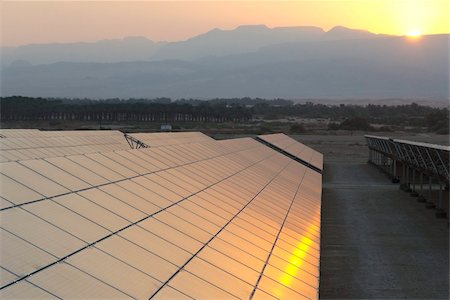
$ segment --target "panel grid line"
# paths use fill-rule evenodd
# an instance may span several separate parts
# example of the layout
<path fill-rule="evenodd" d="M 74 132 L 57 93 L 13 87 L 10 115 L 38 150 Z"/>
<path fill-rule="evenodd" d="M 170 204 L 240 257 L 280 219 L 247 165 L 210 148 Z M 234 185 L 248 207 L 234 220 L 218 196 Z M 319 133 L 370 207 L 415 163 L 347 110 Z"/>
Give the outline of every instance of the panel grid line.
<path fill-rule="evenodd" d="M 72 256 L 93 245 L 106 239 L 111 236 L 123 231 L 126 229 L 131 227 L 156 215 L 161 212 L 166 210 L 173 206 L 177 205 L 193 195 L 198 193 L 237 174 L 263 161 L 269 159 L 266 157 L 262 159 L 239 171 L 218 182 L 215 183 L 193 194 L 178 201 L 143 218 L 122 228 L 117 230 L 106 236 L 79 249 L 65 256 L 50 264 L 40 268 L 6 285 L 0 287 L 0 291 L 1 290 L 10 286 L 27 278 L 48 268 Z M 277 154 L 271 154 L 270 157 Z"/>
<path fill-rule="evenodd" d="M 268 264 L 270 258 L 276 245 L 283 228 L 285 224 L 293 204 L 295 200 L 300 187 L 303 181 L 303 179 L 306 173 L 306 169 L 298 185 L 295 193 L 292 199 L 290 204 L 280 228 L 274 242 L 261 271 L 259 276 L 249 297 L 250 300 L 252 300 L 257 289 L 260 281 Z"/>
<path fill-rule="evenodd" d="M 224 230 L 226 226 L 230 224 L 236 217 L 236 216 L 244 210 L 262 191 L 291 163 L 291 161 L 289 161 L 286 165 L 286 166 L 281 169 L 263 188 L 234 215 L 226 224 L 207 241 L 201 248 L 182 265 L 169 279 L 165 282 L 151 295 L 150 295 L 149 299 L 151 299 L 179 273 L 185 266 L 203 250 L 218 234 Z"/>
<path fill-rule="evenodd" d="M 213 157 L 192 162 L 191 162 L 173 167 L 164 168 L 159 170 L 133 176 L 102 184 L 75 191 L 71 191 L 49 197 L 44 197 L 44 198 L 17 204 L 13 206 L 2 208 L 0 210 L 1 211 L 21 206 L 42 201 L 69 194 L 76 193 L 84 191 L 91 189 L 100 187 L 125 181 L 137 178 L 146 176 L 152 174 L 188 165 L 191 165 L 195 163 L 209 160 L 227 155 L 229 155 L 249 150 L 253 148 L 244 149 L 234 152 L 228 153 L 224 155 L 220 155 Z M 34 171 L 35 170 L 29 169 L 33 172 L 53 182 L 55 182 L 41 174 Z M 7 175 L 2 172 L 0 173 L 14 181 L 22 185 L 24 185 Z M 25 185 L 24 186 L 30 189 L 39 194 L 40 193 L 29 187 Z"/>

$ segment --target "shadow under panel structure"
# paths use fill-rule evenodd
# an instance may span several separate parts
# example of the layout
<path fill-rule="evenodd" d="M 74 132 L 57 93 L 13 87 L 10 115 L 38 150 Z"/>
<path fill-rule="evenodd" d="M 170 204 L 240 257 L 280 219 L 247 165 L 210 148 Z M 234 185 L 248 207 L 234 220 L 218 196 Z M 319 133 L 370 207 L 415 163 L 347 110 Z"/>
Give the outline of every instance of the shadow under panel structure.
<path fill-rule="evenodd" d="M 418 197 L 418 201 L 423 202 L 427 201 L 427 208 L 437 208 L 436 216 L 444 216 L 449 214 L 449 209 L 448 196 L 450 175 L 449 170 L 449 163 L 450 147 L 446 146 L 396 139 L 385 137 L 367 135 L 365 136 L 369 150 L 369 162 L 376 166 L 392 178 L 393 183 L 400 183 L 400 188 L 411 194 L 411 196 Z"/>
<path fill-rule="evenodd" d="M 298 162 L 250 138 L 217 141 L 207 138 L 198 142 L 174 144 L 156 147 L 87 153 L 57 157 L 0 162 L 0 206 L 2 253 L 0 260 L 0 298 L 126 298 L 149 299 L 318 299 L 320 247 L 322 175 Z"/>

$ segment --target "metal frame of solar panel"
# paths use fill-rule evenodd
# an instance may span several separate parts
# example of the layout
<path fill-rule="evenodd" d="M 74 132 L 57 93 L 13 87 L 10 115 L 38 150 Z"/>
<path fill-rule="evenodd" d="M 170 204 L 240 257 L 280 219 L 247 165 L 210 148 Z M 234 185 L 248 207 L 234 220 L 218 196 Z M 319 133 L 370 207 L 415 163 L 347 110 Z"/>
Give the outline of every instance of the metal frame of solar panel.
<path fill-rule="evenodd" d="M 200 142 L 148 148 L 111 151 L 0 163 L 1 238 L 2 244 L 0 264 L 0 298 L 122 298 L 155 299 L 230 299 L 237 298 L 260 299 L 314 299 L 318 298 L 320 245 L 321 174 L 250 138 L 223 141 L 205 140 Z"/>
<path fill-rule="evenodd" d="M 369 162 L 376 166 L 390 177 L 394 183 L 399 182 L 402 189 L 418 197 L 420 201 L 425 201 L 426 198 L 431 198 L 431 193 L 434 183 L 439 184 L 439 198 L 436 204 L 440 212 L 437 214 L 441 215 L 445 210 L 448 214 L 448 207 L 444 206 L 443 191 L 448 190 L 450 178 L 449 166 L 450 146 L 445 146 L 425 143 L 421 143 L 410 141 L 378 136 L 366 135 L 365 137 L 369 150 Z M 424 179 L 428 179 L 428 189 L 424 189 Z"/>

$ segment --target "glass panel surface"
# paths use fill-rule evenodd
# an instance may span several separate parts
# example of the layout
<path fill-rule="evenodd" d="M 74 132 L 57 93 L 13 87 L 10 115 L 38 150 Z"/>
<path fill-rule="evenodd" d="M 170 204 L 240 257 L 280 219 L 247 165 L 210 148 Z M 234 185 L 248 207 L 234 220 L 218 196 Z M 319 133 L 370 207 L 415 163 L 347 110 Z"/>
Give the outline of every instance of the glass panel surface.
<path fill-rule="evenodd" d="M 5 285 L 10 283 L 18 278 L 17 276 L 12 273 L 8 271 L 3 268 L 0 268 L 0 287 L 2 287 Z M 0 294 L 1 296 L 1 291 Z"/>
<path fill-rule="evenodd" d="M 191 198 L 186 199 L 186 200 L 179 204 L 179 206 L 184 208 L 185 209 L 190 211 L 216 225 L 219 227 L 223 227 L 226 223 L 228 220 L 202 207 L 196 204 L 191 202 Z"/>
<path fill-rule="evenodd" d="M 91 243 L 109 234 L 110 232 L 100 226 L 76 213 L 52 201 L 40 201 L 40 202 L 29 204 L 24 209 L 54 225 L 86 242 Z"/>
<path fill-rule="evenodd" d="M 275 297 L 279 299 L 317 299 L 318 297 L 317 292 L 309 295 L 311 293 L 305 293 L 301 290 L 294 290 L 290 288 L 283 284 L 279 283 L 290 279 L 284 279 L 284 277 L 280 277 L 278 281 L 273 280 L 265 276 L 262 276 L 258 286 L 258 288 Z M 289 285 L 288 281 L 285 282 Z"/>
<path fill-rule="evenodd" d="M 5 289 L 0 291 L 0 298 L 3 299 L 58 299 L 57 297 L 34 285 L 26 281 L 21 281 Z"/>
<path fill-rule="evenodd" d="M 144 168 L 143 167 L 136 164 L 131 160 L 124 157 L 123 156 L 113 152 L 105 152 L 101 154 L 112 160 L 120 164 L 125 166 L 131 170 L 138 174 L 148 173 L 149 171 Z"/>
<path fill-rule="evenodd" d="M 254 294 L 252 299 L 257 300 L 269 300 L 274 299 L 272 300 L 279 299 L 259 289 L 257 289 Z"/>
<path fill-rule="evenodd" d="M 152 299 L 169 300 L 185 300 L 194 299 L 180 292 L 169 286 L 166 286 L 160 290 Z"/>
<path fill-rule="evenodd" d="M 237 261 L 227 256 L 228 253 L 222 253 L 209 247 L 206 247 L 196 256 L 235 276 L 242 280 L 251 285 L 255 284 L 260 273 L 246 265 L 248 263 L 242 259 Z"/>
<path fill-rule="evenodd" d="M 259 272 L 263 267 L 265 261 L 254 256 L 252 252 L 253 248 L 251 248 L 240 246 L 235 246 L 220 239 L 214 238 L 208 245 L 208 246 L 229 257 L 239 262 L 243 263 L 250 268 Z"/>
<path fill-rule="evenodd" d="M 90 275 L 75 268 L 65 263 L 59 263 L 32 276 L 27 280 L 41 287 L 60 298 L 66 299 L 70 298 L 87 299 L 127 299 L 132 297 L 115 288 L 106 284 Z"/>
<path fill-rule="evenodd" d="M 265 261 L 269 253 L 269 252 L 264 250 L 253 244 L 252 244 L 246 240 L 239 237 L 229 232 L 224 230 L 218 234 L 217 238 L 219 238 L 235 246 L 245 250 L 253 255 L 259 259 Z"/>
<path fill-rule="evenodd" d="M 189 262 L 185 268 L 185 270 L 199 277 L 241 299 L 247 299 L 252 291 L 253 286 L 241 280 L 219 268 L 209 263 L 198 258 L 195 258 Z"/>
<path fill-rule="evenodd" d="M 58 228 L 19 208 L 6 210 L 1 212 L 1 227 L 40 248 L 58 257 L 62 257 L 86 245 L 87 244 Z"/>
<path fill-rule="evenodd" d="M 178 274 L 169 282 L 169 286 L 170 286 L 182 292 L 190 297 L 194 299 L 204 300 L 219 299 L 240 299 L 221 289 L 194 275 L 183 270 Z"/>
<path fill-rule="evenodd" d="M 1 209 L 13 206 L 15 204 L 5 199 L 0 197 L 0 207 Z M 1 190 L 1 185 L 0 188 Z"/>
<path fill-rule="evenodd" d="M 132 226 L 119 233 L 119 235 L 136 244 L 137 244 L 151 252 L 178 266 L 182 265 L 191 255 L 190 253 L 156 235 L 145 230 L 137 226 Z"/>
<path fill-rule="evenodd" d="M 160 208 L 143 198 L 130 191 L 132 191 L 135 184 L 133 182 L 129 182 L 125 181 L 126 182 L 121 182 L 121 187 L 117 184 L 112 184 L 103 186 L 99 188 L 101 190 L 106 193 L 110 195 L 109 199 L 110 198 L 114 197 L 142 212 L 146 215 L 151 214 L 159 210 Z M 129 188 L 125 189 L 122 187 L 127 187 L 129 184 Z"/>
<path fill-rule="evenodd" d="M 141 185 L 159 195 L 167 199 L 172 202 L 180 201 L 179 200 L 183 197 L 179 195 L 151 180 L 146 176 L 141 177 L 133 178 L 132 181 L 137 183 Z"/>
<path fill-rule="evenodd" d="M 32 190 L 16 181 L 11 179 L 3 174 L 0 174 L 0 196 L 14 203 L 15 204 L 19 204 L 40 199 L 45 198 L 45 196 L 38 193 Z"/>
<path fill-rule="evenodd" d="M 115 181 L 119 180 L 124 179 L 124 177 L 110 169 L 109 169 L 94 160 L 82 155 L 79 156 L 72 156 L 66 157 L 69 159 L 75 163 L 76 163 L 102 177 L 105 178 L 110 181 Z"/>
<path fill-rule="evenodd" d="M 0 172 L 7 175 L 17 181 L 42 194 L 46 196 L 52 196 L 69 192 L 69 190 L 60 185 L 55 182 L 45 178 L 37 173 L 23 166 L 16 162 L 11 162 L 9 163 L 2 163 L 0 166 Z"/>
<path fill-rule="evenodd" d="M 115 154 L 120 155 L 122 159 L 127 163 L 124 165 L 128 165 L 128 161 L 129 162 L 133 162 L 134 166 L 137 166 L 141 169 L 136 169 L 140 174 L 152 172 L 156 171 L 157 169 L 154 165 L 147 161 L 141 158 L 137 155 L 136 154 L 140 152 L 134 150 L 120 151 L 115 152 Z"/>
<path fill-rule="evenodd" d="M 158 171 L 158 176 L 162 177 L 163 178 L 170 182 L 171 182 L 192 193 L 196 192 L 203 188 L 203 186 L 199 186 L 196 182 L 189 178 L 188 178 L 181 174 L 177 173 L 174 174 L 169 171 L 159 172 Z"/>
<path fill-rule="evenodd" d="M 159 208 L 163 208 L 168 206 L 172 204 L 173 203 L 162 196 L 152 191 L 148 188 L 141 185 L 136 182 L 131 180 L 126 180 L 128 181 L 119 182 L 118 185 L 125 189 L 138 195 L 154 205 L 158 206 Z"/>
<path fill-rule="evenodd" d="M 215 234 L 220 228 L 220 227 L 197 215 L 178 205 L 174 205 L 166 210 L 181 218 L 185 219 L 208 232 L 212 234 Z"/>
<path fill-rule="evenodd" d="M 202 197 L 202 196 L 206 195 L 204 193 L 200 193 L 190 197 L 189 200 L 190 202 L 199 206 L 213 213 L 218 216 L 222 219 L 228 220 L 232 218 L 237 212 L 237 210 L 233 210 L 232 212 L 225 210 L 222 207 L 222 203 L 215 203 Z M 231 207 L 227 206 L 228 210 Z"/>
<path fill-rule="evenodd" d="M 146 148 L 144 149 L 138 149 L 136 153 L 138 155 L 142 155 L 142 158 L 154 165 L 158 170 L 165 169 L 169 168 L 169 165 L 163 162 L 159 157 L 155 157 L 153 154 L 151 149 L 150 148 Z M 140 154 L 137 153 L 139 152 Z"/>
<path fill-rule="evenodd" d="M 259 247 L 268 251 L 272 248 L 273 243 L 271 243 L 261 238 L 255 234 L 251 232 L 237 226 L 232 223 L 225 227 L 225 231 L 231 232 L 235 235 L 240 237 L 254 244 L 259 246 Z"/>
<path fill-rule="evenodd" d="M 168 279 L 178 268 L 177 266 L 141 247 L 127 240 L 120 236 L 114 235 L 94 245 L 95 247 L 108 253 L 118 259 L 125 262 L 130 265 L 155 278 L 162 282 Z"/>
<path fill-rule="evenodd" d="M 138 175 L 139 174 L 131 170 L 125 166 L 118 163 L 114 161 L 99 153 L 93 153 L 91 154 L 86 154 L 85 156 L 105 166 L 110 169 L 126 178 L 127 178 Z"/>
<path fill-rule="evenodd" d="M 171 227 L 164 223 L 163 223 L 155 219 L 151 218 L 140 223 L 137 225 L 159 236 L 172 243 L 189 252 L 193 254 L 204 245 L 191 237 Z"/>
<path fill-rule="evenodd" d="M 115 231 L 128 225 L 130 222 L 123 217 L 106 208 L 101 206 L 102 203 L 99 198 L 95 198 L 96 201 L 92 201 L 87 198 L 81 196 L 77 194 L 70 194 L 54 198 L 54 200 L 62 205 L 75 212 L 94 222 L 111 231 Z M 88 193 L 83 192 L 79 194 L 88 195 Z"/>
<path fill-rule="evenodd" d="M 197 226 L 169 212 L 164 211 L 154 216 L 155 219 L 159 220 L 168 225 L 184 233 L 185 234 L 190 236 L 196 240 L 204 243 L 211 238 L 212 234 Z"/>
<path fill-rule="evenodd" d="M 109 182 L 108 180 L 89 170 L 83 167 L 64 157 L 59 157 L 55 158 L 48 158 L 45 160 L 64 170 L 83 180 L 93 186 L 95 186 Z"/>
<path fill-rule="evenodd" d="M 28 274 L 56 260 L 57 258 L 16 236 L 0 228 L 1 253 L 0 260 L 0 266 L 6 269 L 20 277 Z M 2 278 L 2 282 L 7 279 L 8 278 Z"/>
<path fill-rule="evenodd" d="M 54 166 L 43 160 L 27 160 L 20 163 L 56 182 L 73 191 L 84 189 L 90 187 L 91 185 Z"/>
<path fill-rule="evenodd" d="M 289 257 L 287 261 L 280 258 L 274 255 L 271 255 L 268 264 L 287 274 L 297 278 L 313 287 L 318 288 L 318 271 L 314 274 L 309 272 L 308 268 L 305 268 L 308 264 L 303 261 L 299 258 L 294 256 Z M 271 277 L 269 272 L 264 275 Z M 278 278 L 272 278 L 276 280 Z"/>
<path fill-rule="evenodd" d="M 113 196 L 114 194 L 108 194 L 103 191 L 99 189 L 90 189 L 79 193 L 82 196 L 101 206 L 117 215 L 122 217 L 129 221 L 134 222 L 141 219 L 147 215 L 133 206 L 134 202 L 126 200 L 122 201 Z M 116 189 L 112 188 L 105 188 L 107 186 L 103 187 L 106 191 L 112 191 Z"/>
<path fill-rule="evenodd" d="M 188 196 L 192 194 L 192 193 L 179 186 L 176 182 L 172 182 L 165 179 L 158 175 L 158 173 L 154 173 L 145 177 L 153 181 L 160 186 L 164 187 L 177 194 L 178 195 L 182 196 L 183 198 Z"/>
<path fill-rule="evenodd" d="M 120 261 L 110 255 L 91 247 L 84 250 L 68 258 L 66 262 L 82 270 L 100 280 L 137 299 L 146 299 L 151 294 L 160 286 L 161 282 L 149 276 L 143 272 Z"/>

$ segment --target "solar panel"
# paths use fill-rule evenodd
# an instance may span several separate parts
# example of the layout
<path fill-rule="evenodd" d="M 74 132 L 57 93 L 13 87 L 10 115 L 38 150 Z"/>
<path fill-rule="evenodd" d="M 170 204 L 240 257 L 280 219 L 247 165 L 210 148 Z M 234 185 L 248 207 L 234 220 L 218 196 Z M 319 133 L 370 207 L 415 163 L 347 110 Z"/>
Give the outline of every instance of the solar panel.
<path fill-rule="evenodd" d="M 449 160 L 450 146 L 440 145 L 410 141 L 377 136 L 366 135 L 365 138 L 370 149 L 384 154 L 391 159 L 390 164 L 393 164 L 393 161 L 399 161 L 418 170 L 424 171 L 433 174 L 444 181 L 450 181 L 450 164 Z"/>
<path fill-rule="evenodd" d="M 209 139 L 203 141 L 150 148 L 98 152 L 49 158 L 0 163 L 2 206 L 0 210 L 2 251 L 0 262 L 1 277 L 0 298 L 52 297 L 61 298 L 126 298 L 169 299 L 195 298 L 314 299 L 318 297 L 320 241 L 321 174 L 250 138 L 220 141 Z"/>
<path fill-rule="evenodd" d="M 37 133 L 38 135 L 40 131 L 36 129 L 0 129 L 0 135 L 4 138 L 15 138 L 30 137 L 34 137 Z"/>
<path fill-rule="evenodd" d="M 165 132 L 161 133 L 129 133 L 125 136 L 130 137 L 134 140 L 141 143 L 146 146 L 151 147 L 156 147 L 180 144 L 195 143 L 205 141 L 210 141 L 213 139 L 208 136 L 202 133 L 198 132 Z"/>
<path fill-rule="evenodd" d="M 278 133 L 280 134 L 260 135 L 256 139 L 266 143 L 270 145 L 275 149 L 279 150 L 295 157 L 315 169 L 319 171 L 323 171 L 323 156 L 320 152 L 316 151 L 309 147 L 295 140 L 284 134 Z"/>
<path fill-rule="evenodd" d="M 120 131 L 48 131 L 30 130 L 0 129 L 5 138 L 0 139 L 0 162 L 23 160 L 30 159 L 54 157 L 79 154 L 120 150 L 125 150 L 130 148 Z"/>

